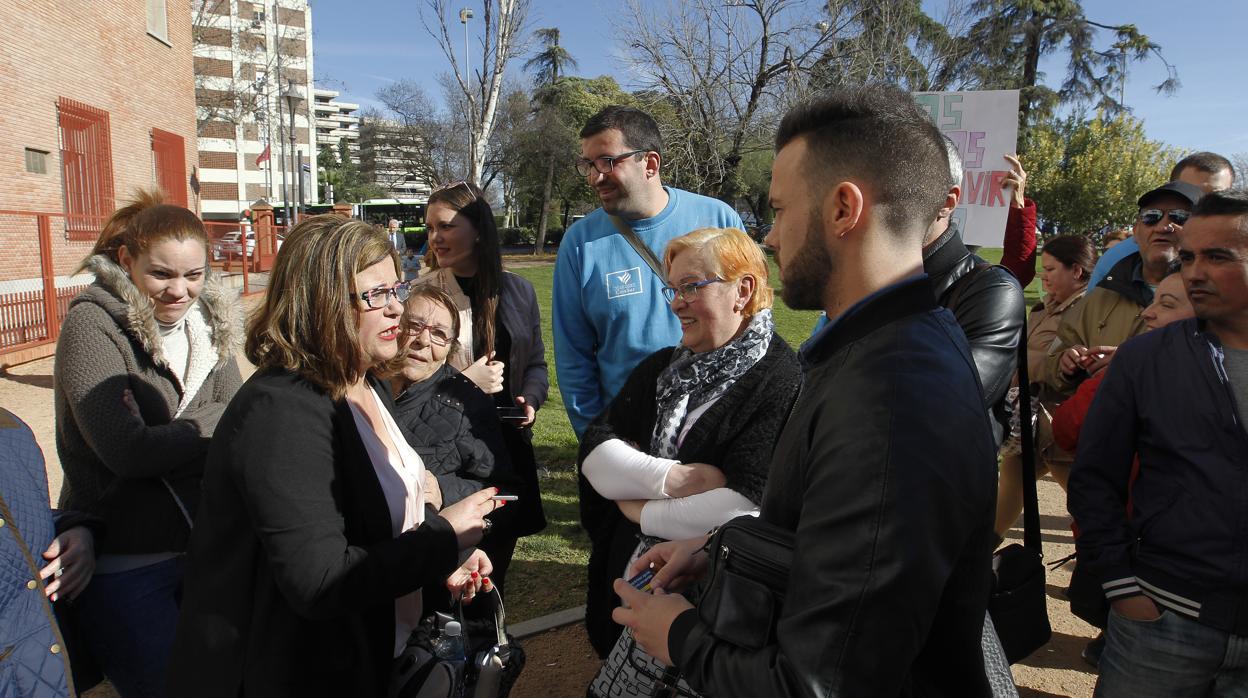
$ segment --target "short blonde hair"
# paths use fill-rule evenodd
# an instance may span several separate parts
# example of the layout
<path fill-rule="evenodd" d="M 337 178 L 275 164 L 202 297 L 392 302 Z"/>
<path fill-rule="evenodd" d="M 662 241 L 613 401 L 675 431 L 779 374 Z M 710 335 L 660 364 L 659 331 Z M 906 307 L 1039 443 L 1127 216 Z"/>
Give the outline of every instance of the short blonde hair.
<path fill-rule="evenodd" d="M 774 294 L 769 284 L 769 272 L 766 259 L 760 247 L 741 230 L 734 228 L 701 228 L 669 241 L 664 253 L 664 266 L 669 269 L 674 258 L 680 253 L 691 250 L 704 253 L 704 258 L 716 275 L 726 280 L 736 280 L 748 275 L 753 277 L 756 283 L 753 294 L 742 311 L 748 317 L 772 307 Z"/>
<path fill-rule="evenodd" d="M 359 367 L 363 354 L 359 343 L 355 275 L 376 264 L 390 259 L 398 278 L 399 258 L 385 233 L 368 224 L 331 213 L 307 218 L 292 229 L 276 258 L 263 303 L 249 319 L 245 354 L 259 370 L 281 369 L 297 373 L 338 399 L 344 396 L 348 387 L 361 377 Z"/>

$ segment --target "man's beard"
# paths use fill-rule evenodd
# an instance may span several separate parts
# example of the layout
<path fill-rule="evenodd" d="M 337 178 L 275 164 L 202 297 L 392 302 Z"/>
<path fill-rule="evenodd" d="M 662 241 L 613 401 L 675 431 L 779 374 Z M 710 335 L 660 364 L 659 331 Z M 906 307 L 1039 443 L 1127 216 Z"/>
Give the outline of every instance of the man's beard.
<path fill-rule="evenodd" d="M 825 301 L 824 294 L 830 279 L 835 272 L 837 266 L 826 246 L 821 212 L 816 209 L 811 211 L 810 222 L 802 246 L 781 271 L 781 297 L 790 308 L 801 310 L 823 310 Z"/>

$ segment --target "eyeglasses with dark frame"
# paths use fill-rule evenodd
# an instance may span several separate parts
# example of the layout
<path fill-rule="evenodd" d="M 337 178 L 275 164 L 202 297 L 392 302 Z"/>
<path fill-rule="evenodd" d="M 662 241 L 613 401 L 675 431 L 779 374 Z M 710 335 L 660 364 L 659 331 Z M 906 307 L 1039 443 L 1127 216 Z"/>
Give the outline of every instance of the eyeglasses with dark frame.
<path fill-rule="evenodd" d="M 391 287 L 380 287 L 357 293 L 356 297 L 363 301 L 369 310 L 374 310 L 384 308 L 392 297 L 401 303 L 406 301 L 410 297 L 411 289 L 411 282 L 401 282 Z"/>
<path fill-rule="evenodd" d="M 592 160 L 584 158 L 578 158 L 575 164 L 576 169 L 581 176 L 589 176 L 591 169 L 602 174 L 608 174 L 612 172 L 616 161 L 631 157 L 648 152 L 647 150 L 642 149 L 625 152 L 614 156 L 601 156 Z"/>
<path fill-rule="evenodd" d="M 692 303 L 697 297 L 700 289 L 711 284 L 724 281 L 726 280 L 717 276 L 706 279 L 682 284 L 675 287 L 670 286 L 666 286 L 661 290 L 670 305 L 675 299 L 678 295 L 681 300 L 687 303 Z"/>
<path fill-rule="evenodd" d="M 1168 217 L 1170 221 L 1177 225 L 1181 226 L 1185 224 L 1190 217 L 1190 211 L 1182 209 L 1173 209 L 1166 211 L 1158 209 L 1142 209 L 1139 214 L 1140 220 L 1147 225 L 1154 225 L 1161 221 L 1163 216 Z"/>
<path fill-rule="evenodd" d="M 429 324 L 422 321 L 414 320 L 408 322 L 406 332 L 408 337 L 415 338 L 428 329 L 431 344 L 432 343 L 442 347 L 449 345 L 453 339 L 448 328 L 439 325 Z"/>

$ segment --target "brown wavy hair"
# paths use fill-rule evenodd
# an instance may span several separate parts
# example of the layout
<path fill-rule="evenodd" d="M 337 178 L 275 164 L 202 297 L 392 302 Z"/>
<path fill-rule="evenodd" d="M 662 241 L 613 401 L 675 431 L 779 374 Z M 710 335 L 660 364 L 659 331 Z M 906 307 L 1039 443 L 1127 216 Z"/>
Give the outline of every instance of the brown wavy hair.
<path fill-rule="evenodd" d="M 473 329 L 474 344 L 478 336 L 483 340 L 483 356 L 494 351 L 495 337 L 495 324 L 501 289 L 503 270 L 502 266 L 500 238 L 492 210 L 481 189 L 470 182 L 459 182 L 434 191 L 429 197 L 426 209 L 440 203 L 465 216 L 478 234 L 478 240 L 475 246 L 478 268 L 475 278 L 478 292 L 472 301 Z M 425 261 L 430 269 L 439 269 L 431 246 Z"/>
<path fill-rule="evenodd" d="M 160 191 L 140 189 L 126 205 L 116 210 L 105 223 L 89 256 L 104 255 L 116 263 L 120 263 L 119 251 L 124 245 L 131 256 L 137 256 L 150 249 L 153 245 L 166 239 L 181 241 L 191 239 L 201 242 L 207 256 L 208 236 L 200 218 L 186 208 L 164 203 L 163 195 Z M 85 268 L 86 260 L 80 270 Z"/>
<path fill-rule="evenodd" d="M 363 356 L 359 343 L 358 324 L 359 305 L 356 298 L 355 275 L 374 265 L 389 259 L 399 277 L 399 259 L 386 234 L 366 223 L 330 213 L 305 219 L 291 230 L 276 258 L 263 304 L 250 316 L 244 354 L 260 370 L 278 369 L 293 372 L 325 390 L 333 399 L 343 398 L 349 386 L 361 378 L 360 366 Z"/>

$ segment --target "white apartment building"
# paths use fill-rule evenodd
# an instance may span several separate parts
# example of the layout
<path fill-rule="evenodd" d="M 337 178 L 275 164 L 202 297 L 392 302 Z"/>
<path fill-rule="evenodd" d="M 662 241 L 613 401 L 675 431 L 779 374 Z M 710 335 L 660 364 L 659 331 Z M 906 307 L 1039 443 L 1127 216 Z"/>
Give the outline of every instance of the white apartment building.
<path fill-rule="evenodd" d="M 317 148 L 327 145 L 334 149 L 335 155 L 342 139 L 346 138 L 353 161 L 358 162 L 358 143 L 360 135 L 360 118 L 356 113 L 360 104 L 336 101 L 340 92 L 325 89 L 313 88 Z"/>
<path fill-rule="evenodd" d="M 412 174 L 405 153 L 419 147 L 412 134 L 396 122 L 378 119 L 370 119 L 361 130 L 359 145 L 359 161 L 362 172 L 392 197 L 404 199 L 426 200 L 432 189 L 430 184 Z"/>
<path fill-rule="evenodd" d="M 312 24 L 311 8 L 306 0 L 194 0 L 194 52 L 202 213 L 205 220 L 236 220 L 253 201 L 265 199 L 279 209 L 287 203 L 318 203 L 314 112 Z M 290 96 L 296 97 L 292 147 Z"/>

